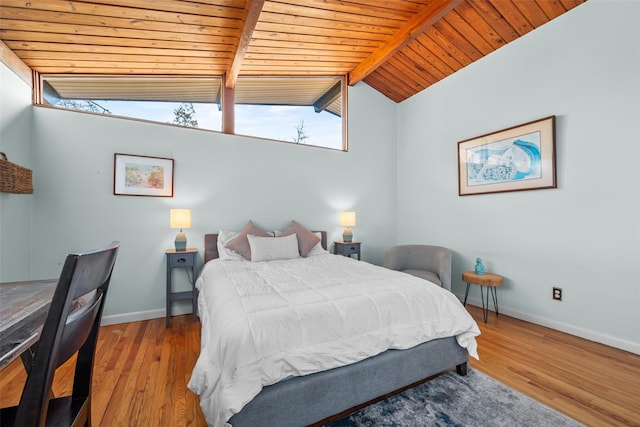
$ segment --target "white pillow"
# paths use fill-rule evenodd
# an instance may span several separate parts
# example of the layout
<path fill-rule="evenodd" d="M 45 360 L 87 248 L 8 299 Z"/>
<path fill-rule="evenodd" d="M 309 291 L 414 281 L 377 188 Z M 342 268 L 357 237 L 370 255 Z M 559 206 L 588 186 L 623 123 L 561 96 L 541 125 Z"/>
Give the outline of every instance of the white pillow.
<path fill-rule="evenodd" d="M 307 255 L 307 257 L 323 254 L 325 254 L 330 253 L 322 247 L 322 240 L 319 242 L 312 248 L 311 249 Z M 322 233 L 320 232 L 314 232 L 315 235 L 321 239 L 322 239 Z"/>
<path fill-rule="evenodd" d="M 329 251 L 325 250 L 322 246 L 322 233 L 320 232 L 313 232 L 313 234 L 317 236 L 320 240 L 315 246 L 311 248 L 309 252 L 306 256 L 307 257 L 324 254 L 326 254 L 330 253 Z M 276 230 L 273 232 L 276 237 L 278 237 L 282 235 L 283 231 Z"/>
<path fill-rule="evenodd" d="M 275 260 L 292 259 L 299 258 L 299 254 L 298 243 L 296 234 L 292 234 L 284 237 L 261 237 L 248 234 L 247 236 L 251 251 L 251 261 L 255 262 Z"/>
<path fill-rule="evenodd" d="M 226 247 L 226 244 L 238 236 L 239 232 L 231 231 L 219 230 L 217 242 L 217 248 L 220 260 L 229 261 L 241 261 L 245 258 L 233 250 Z"/>

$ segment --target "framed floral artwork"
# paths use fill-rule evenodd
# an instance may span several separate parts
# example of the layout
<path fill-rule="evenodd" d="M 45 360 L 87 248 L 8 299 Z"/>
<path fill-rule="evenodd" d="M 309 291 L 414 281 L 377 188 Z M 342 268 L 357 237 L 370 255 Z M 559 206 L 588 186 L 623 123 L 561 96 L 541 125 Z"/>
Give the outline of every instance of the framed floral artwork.
<path fill-rule="evenodd" d="M 168 197 L 173 197 L 173 173 L 174 159 L 166 158 L 114 153 L 114 195 L 143 196 Z"/>

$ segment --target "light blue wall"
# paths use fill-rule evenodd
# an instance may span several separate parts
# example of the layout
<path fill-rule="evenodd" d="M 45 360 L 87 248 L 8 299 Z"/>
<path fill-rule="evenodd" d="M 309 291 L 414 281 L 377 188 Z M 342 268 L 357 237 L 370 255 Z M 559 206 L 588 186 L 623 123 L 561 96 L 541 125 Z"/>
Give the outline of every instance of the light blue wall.
<path fill-rule="evenodd" d="M 203 248 L 203 235 L 221 229 L 240 230 L 250 218 L 263 229 L 285 229 L 293 218 L 309 228 L 327 230 L 331 240 L 340 239 L 342 231 L 338 224 L 338 212 L 345 209 L 357 211 L 356 239 L 363 240 L 363 258 L 372 262 L 381 262 L 383 253 L 396 236 L 395 104 L 363 84 L 349 90 L 349 152 L 344 152 L 153 124 L 39 107 L 34 108 L 34 153 L 38 193 L 34 201 L 32 253 L 34 260 L 34 277 L 56 275 L 66 251 L 98 246 L 115 239 L 122 243 L 105 311 L 109 315 L 163 309 L 165 302 L 165 250 L 172 247 L 176 231 L 169 228 L 169 208 L 187 207 L 192 209 L 193 227 L 186 231 L 190 247 Z M 113 196 L 113 153 L 122 153 L 174 158 L 175 164 L 174 198 Z"/>
<path fill-rule="evenodd" d="M 453 291 L 464 295 L 461 271 L 473 269 L 475 257 L 484 258 L 487 269 L 505 276 L 505 285 L 498 291 L 502 312 L 636 351 L 640 351 L 640 184 L 637 173 L 640 154 L 640 40 L 640 2 L 591 0 L 586 3 L 407 100 L 398 106 L 398 242 L 428 242 L 453 248 Z M 558 189 L 458 197 L 456 142 L 551 115 L 557 115 L 556 132 Z M 552 301 L 552 286 L 563 287 L 563 302 Z M 471 295 L 479 301 L 479 289 L 474 287 Z"/>
<path fill-rule="evenodd" d="M 32 109 L 31 88 L 4 65 L 0 62 L 0 151 L 5 152 L 9 160 L 24 167 L 33 169 L 31 118 Z M 31 216 L 32 205 L 35 195 L 0 193 L 0 281 L 15 281 L 22 280 L 30 274 L 31 264 L 30 242 L 31 238 Z"/>
<path fill-rule="evenodd" d="M 623 348 L 639 352 L 640 187 L 636 172 L 640 151 L 640 37 L 636 23 L 640 16 L 639 3 L 592 0 L 396 106 L 364 84 L 349 89 L 350 152 L 346 153 L 48 109 L 30 107 L 31 90 L 2 64 L 0 144 L 13 160 L 34 169 L 34 196 L 0 195 L 1 254 L 0 281 L 57 276 L 65 252 L 97 246 L 116 238 L 123 243 L 106 310 L 107 317 L 137 312 L 161 314 L 164 307 L 164 250 L 172 246 L 175 231 L 168 228 L 168 210 L 172 207 L 192 207 L 194 228 L 187 230 L 190 246 L 202 247 L 202 236 L 219 228 L 238 229 L 250 218 L 263 228 L 284 228 L 292 218 L 310 227 L 329 230 L 331 239 L 340 239 L 337 212 L 352 208 L 359 216 L 354 238 L 363 241 L 364 259 L 379 264 L 385 249 L 393 244 L 411 242 L 440 244 L 454 249 L 454 292 L 464 293 L 460 272 L 472 268 L 476 256 L 484 257 L 488 269 L 506 276 L 499 298 L 503 312 Z M 550 115 L 557 115 L 558 189 L 461 197 L 457 195 L 457 141 Z M 112 196 L 113 156 L 115 152 L 175 158 L 175 198 Z M 551 287 L 556 285 L 564 289 L 564 302 L 551 301 Z M 477 287 L 471 297 L 477 302 Z"/>

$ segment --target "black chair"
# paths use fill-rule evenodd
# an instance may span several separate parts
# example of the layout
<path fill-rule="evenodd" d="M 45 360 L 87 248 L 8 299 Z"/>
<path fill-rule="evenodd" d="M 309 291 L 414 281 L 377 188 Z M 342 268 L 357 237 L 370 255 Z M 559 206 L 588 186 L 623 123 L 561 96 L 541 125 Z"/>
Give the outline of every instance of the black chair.
<path fill-rule="evenodd" d="M 82 426 L 90 426 L 91 388 L 93 365 L 98 334 L 104 304 L 120 242 L 113 242 L 106 247 L 88 252 L 67 255 L 37 347 L 33 352 L 32 362 L 25 361 L 28 374 L 19 405 L 14 407 L 0 409 L 0 423 L 1 427 Z M 77 352 L 72 395 L 58 398 L 52 396 L 51 389 L 55 370 Z"/>

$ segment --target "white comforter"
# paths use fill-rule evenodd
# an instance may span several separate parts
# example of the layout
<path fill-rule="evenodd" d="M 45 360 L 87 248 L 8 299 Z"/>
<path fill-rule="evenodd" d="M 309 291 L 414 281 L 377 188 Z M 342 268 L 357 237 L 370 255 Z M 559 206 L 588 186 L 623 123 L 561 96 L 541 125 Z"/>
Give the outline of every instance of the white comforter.
<path fill-rule="evenodd" d="M 266 386 L 289 376 L 299 376 L 350 364 L 390 349 L 408 349 L 422 342 L 443 337 L 456 336 L 458 343 L 467 349 L 470 355 L 477 358 L 475 336 L 481 334 L 475 322 L 452 293 L 422 279 L 342 256 L 325 254 L 311 257 L 284 261 L 257 262 L 212 260 L 205 265 L 196 284 L 200 292 L 199 311 L 202 323 L 201 352 L 194 369 L 188 387 L 200 396 L 201 406 L 209 425 L 222 426 Z"/>

